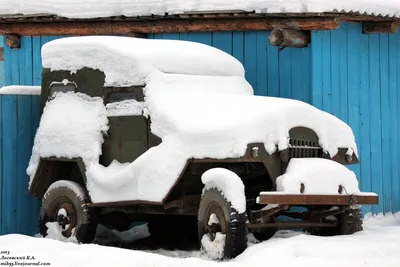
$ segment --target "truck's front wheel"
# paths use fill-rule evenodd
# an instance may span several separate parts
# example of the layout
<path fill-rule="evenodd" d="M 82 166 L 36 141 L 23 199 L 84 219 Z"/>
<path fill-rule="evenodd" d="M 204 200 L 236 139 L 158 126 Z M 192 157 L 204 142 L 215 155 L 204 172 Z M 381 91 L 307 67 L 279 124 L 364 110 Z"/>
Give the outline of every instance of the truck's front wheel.
<path fill-rule="evenodd" d="M 209 257 L 214 259 L 233 258 L 243 252 L 247 246 L 247 227 L 246 223 L 247 219 L 246 213 L 240 213 L 234 208 L 232 206 L 217 189 L 207 189 L 204 193 L 200 203 L 198 214 L 198 231 L 202 249 Z"/>
<path fill-rule="evenodd" d="M 94 217 L 91 213 L 85 206 L 87 203 L 87 196 L 83 188 L 77 183 L 71 181 L 61 180 L 51 185 L 43 196 L 40 214 L 40 232 L 43 237 L 49 236 L 56 239 L 65 240 L 75 237 L 79 243 L 91 243 L 93 240 L 95 235 L 97 224 Z"/>

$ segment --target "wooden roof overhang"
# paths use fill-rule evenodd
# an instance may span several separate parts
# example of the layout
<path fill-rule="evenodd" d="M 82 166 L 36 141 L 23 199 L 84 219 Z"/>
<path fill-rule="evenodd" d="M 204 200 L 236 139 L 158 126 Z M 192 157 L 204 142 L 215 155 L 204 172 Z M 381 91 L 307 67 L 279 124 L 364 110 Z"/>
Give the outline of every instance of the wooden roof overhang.
<path fill-rule="evenodd" d="M 75 36 L 80 35 L 117 35 L 138 36 L 153 33 L 209 32 L 216 31 L 245 31 L 281 29 L 288 29 L 304 31 L 321 30 L 332 30 L 340 28 L 340 22 L 363 22 L 363 33 L 397 33 L 400 23 L 400 18 L 365 15 L 354 13 L 291 13 L 263 14 L 252 12 L 231 11 L 219 12 L 194 12 L 175 15 L 130 17 L 123 16 L 91 19 L 74 19 L 61 17 L 50 14 L 20 15 L 0 15 L 0 35 L 34 36 L 57 35 Z"/>

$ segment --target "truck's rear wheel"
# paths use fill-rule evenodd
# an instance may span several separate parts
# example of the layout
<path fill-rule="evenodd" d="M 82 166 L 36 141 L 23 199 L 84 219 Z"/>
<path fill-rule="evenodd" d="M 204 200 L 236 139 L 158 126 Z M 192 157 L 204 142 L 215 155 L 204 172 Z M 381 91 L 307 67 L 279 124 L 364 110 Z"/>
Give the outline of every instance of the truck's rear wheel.
<path fill-rule="evenodd" d="M 93 241 L 96 231 L 97 224 L 95 218 L 85 206 L 87 202 L 87 196 L 83 188 L 77 183 L 71 181 L 61 180 L 52 184 L 45 193 L 42 200 L 42 204 L 40 212 L 40 233 L 45 238 L 48 234 L 49 226 L 58 233 L 51 233 L 54 235 L 60 235 L 57 238 L 62 240 L 74 237 L 81 243 L 90 243 Z M 47 223 L 54 223 L 50 225 Z"/>
<path fill-rule="evenodd" d="M 245 250 L 247 246 L 247 227 L 246 223 L 247 219 L 246 213 L 239 213 L 224 197 L 218 189 L 207 189 L 204 193 L 200 203 L 198 214 L 198 229 L 199 239 L 201 242 L 202 250 L 211 258 L 215 259 L 234 258 Z"/>
<path fill-rule="evenodd" d="M 350 209 L 341 214 L 334 216 L 338 222 L 338 226 L 333 228 L 329 227 L 330 228 L 312 228 L 308 231 L 313 235 L 324 236 L 345 235 L 349 235 L 359 231 L 363 230 L 362 214 L 360 209 Z"/>

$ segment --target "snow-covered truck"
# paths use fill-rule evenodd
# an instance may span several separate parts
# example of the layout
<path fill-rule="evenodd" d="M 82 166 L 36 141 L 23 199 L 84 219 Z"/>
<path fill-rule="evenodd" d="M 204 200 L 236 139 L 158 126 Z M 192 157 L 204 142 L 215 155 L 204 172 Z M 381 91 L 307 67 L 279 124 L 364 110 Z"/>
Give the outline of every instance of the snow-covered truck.
<path fill-rule="evenodd" d="M 339 119 L 304 102 L 281 98 L 254 96 L 252 88 L 245 78 L 244 68 L 240 62 L 224 52 L 212 47 L 193 42 L 165 40 L 150 40 L 120 37 L 99 37 L 75 37 L 56 40 L 46 44 L 42 50 L 41 120 L 36 135 L 28 170 L 30 192 L 43 200 L 40 215 L 40 231 L 44 237 L 53 226 L 66 238 L 74 237 L 82 243 L 92 242 L 98 224 L 108 224 L 121 231 L 128 229 L 132 221 L 147 221 L 151 236 L 162 238 L 192 237 L 197 239 L 206 253 L 218 245 L 220 249 L 215 258 L 233 258 L 245 250 L 249 231 L 259 240 L 267 240 L 279 229 L 300 228 L 317 235 L 351 234 L 362 229 L 361 204 L 377 204 L 378 196 L 372 193 L 360 192 L 355 174 L 343 165 L 358 163 L 356 142 L 351 128 Z M 282 220 L 283 216 L 298 220 Z"/>

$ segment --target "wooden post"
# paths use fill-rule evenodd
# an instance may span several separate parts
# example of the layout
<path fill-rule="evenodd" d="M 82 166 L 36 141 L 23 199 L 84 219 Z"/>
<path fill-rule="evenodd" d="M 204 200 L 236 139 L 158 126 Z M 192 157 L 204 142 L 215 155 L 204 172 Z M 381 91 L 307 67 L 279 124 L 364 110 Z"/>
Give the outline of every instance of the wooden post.
<path fill-rule="evenodd" d="M 272 46 L 287 47 L 294 47 L 299 48 L 306 47 L 310 41 L 310 33 L 305 31 L 300 31 L 289 29 L 275 29 L 270 33 L 269 38 L 269 42 Z"/>

